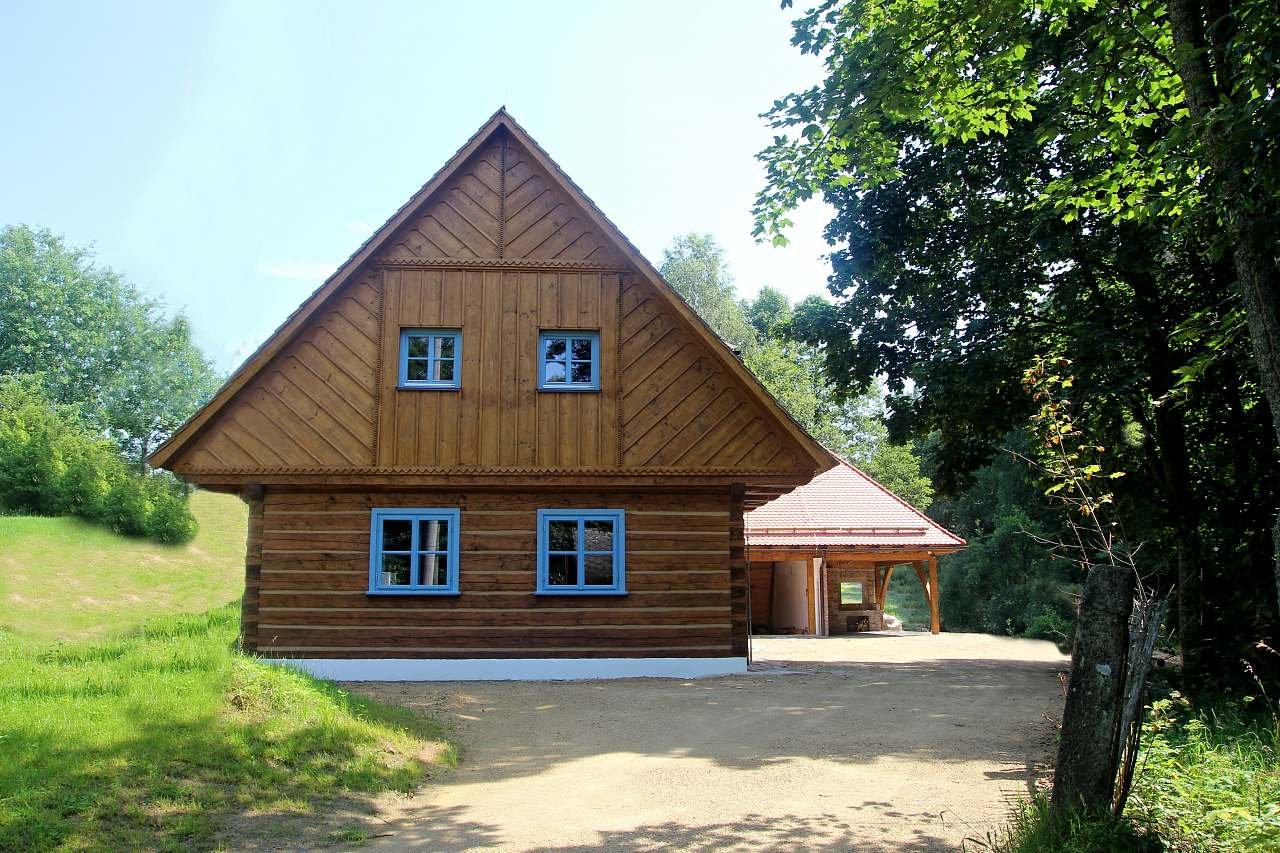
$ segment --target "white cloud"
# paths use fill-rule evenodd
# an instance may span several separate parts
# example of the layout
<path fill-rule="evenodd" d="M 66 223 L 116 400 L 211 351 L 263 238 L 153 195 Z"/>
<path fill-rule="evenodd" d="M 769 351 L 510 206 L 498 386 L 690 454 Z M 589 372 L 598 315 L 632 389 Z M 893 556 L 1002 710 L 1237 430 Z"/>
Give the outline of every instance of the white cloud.
<path fill-rule="evenodd" d="M 337 264 L 320 262 L 278 261 L 260 262 L 257 266 L 257 273 L 265 277 L 294 281 L 303 281 L 317 283 L 324 281 L 337 269 Z"/>
<path fill-rule="evenodd" d="M 362 239 L 366 239 L 376 230 L 376 226 L 366 222 L 357 220 L 349 222 L 345 225 L 346 230 L 350 233 Z"/>

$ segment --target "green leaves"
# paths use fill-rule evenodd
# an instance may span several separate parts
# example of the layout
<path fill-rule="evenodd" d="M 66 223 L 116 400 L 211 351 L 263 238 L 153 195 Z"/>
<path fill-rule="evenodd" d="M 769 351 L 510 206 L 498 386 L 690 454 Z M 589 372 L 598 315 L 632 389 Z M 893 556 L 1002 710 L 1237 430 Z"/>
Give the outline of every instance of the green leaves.
<path fill-rule="evenodd" d="M 211 395 L 220 380 L 192 340 L 185 317 L 165 318 L 158 302 L 144 298 L 138 290 L 114 272 L 96 266 L 87 251 L 66 246 L 61 238 L 49 231 L 13 225 L 0 230 L 0 373 L 33 376 L 53 404 L 74 406 L 90 424 L 110 432 L 136 461 Z"/>

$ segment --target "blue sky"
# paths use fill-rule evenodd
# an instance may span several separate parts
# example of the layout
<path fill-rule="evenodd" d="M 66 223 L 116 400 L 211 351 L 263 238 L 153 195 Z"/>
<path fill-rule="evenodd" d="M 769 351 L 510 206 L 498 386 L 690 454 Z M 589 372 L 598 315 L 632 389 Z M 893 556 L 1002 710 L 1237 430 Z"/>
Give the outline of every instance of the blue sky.
<path fill-rule="evenodd" d="M 796 299 L 824 290 L 823 209 L 815 204 L 798 213 L 791 247 L 777 249 L 752 243 L 750 206 L 763 174 L 754 156 L 772 134 L 758 117 L 777 97 L 817 81 L 821 68 L 789 45 L 791 11 L 771 2 L 433 2 L 21 3 L 9 0 L 3 16 L 7 47 L 0 55 L 0 96 L 8 126 L 0 136 L 0 223 L 51 227 L 76 245 L 94 244 L 98 259 L 192 318 L 198 341 L 223 371 L 233 367 L 423 183 L 499 105 L 504 105 L 655 264 L 675 233 L 709 231 L 724 245 L 740 290 L 747 295 L 770 283 Z"/>

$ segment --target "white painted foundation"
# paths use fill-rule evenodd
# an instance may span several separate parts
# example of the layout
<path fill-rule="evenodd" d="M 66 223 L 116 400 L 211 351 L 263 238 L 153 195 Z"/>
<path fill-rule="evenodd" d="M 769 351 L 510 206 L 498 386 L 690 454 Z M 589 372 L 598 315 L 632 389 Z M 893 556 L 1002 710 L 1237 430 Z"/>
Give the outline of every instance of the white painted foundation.
<path fill-rule="evenodd" d="M 616 658 L 450 659 L 283 659 L 262 658 L 264 662 L 289 666 L 322 678 L 343 681 L 488 681 L 511 680 L 583 680 L 637 677 L 696 678 L 747 672 L 747 657 L 720 657 L 716 658 Z"/>

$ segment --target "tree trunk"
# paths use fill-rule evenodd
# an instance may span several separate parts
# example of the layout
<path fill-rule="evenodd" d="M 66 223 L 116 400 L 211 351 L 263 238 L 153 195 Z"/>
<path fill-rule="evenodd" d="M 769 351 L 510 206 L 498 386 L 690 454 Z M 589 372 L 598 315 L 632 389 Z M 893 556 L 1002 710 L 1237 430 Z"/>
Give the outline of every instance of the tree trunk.
<path fill-rule="evenodd" d="M 1219 87 L 1219 79 L 1231 80 L 1234 75 L 1229 67 L 1214 69 L 1209 62 L 1212 56 L 1225 65 L 1231 60 L 1223 42 L 1236 29 L 1232 17 L 1215 12 L 1213 28 L 1217 44 L 1210 45 L 1206 32 L 1205 11 L 1200 0 L 1170 0 L 1168 7 L 1174 46 L 1174 62 L 1185 90 L 1188 112 L 1200 125 L 1199 135 L 1215 182 L 1242 297 L 1262 388 L 1270 406 L 1277 439 L 1280 443 L 1280 275 L 1274 259 L 1275 238 L 1268 225 L 1268 217 L 1258 207 L 1271 201 L 1257 198 L 1248 185 L 1243 152 L 1234 157 L 1212 113 L 1222 97 L 1232 98 L 1231 86 Z M 1274 565 L 1277 601 L 1280 605 L 1280 513 L 1272 529 L 1276 552 Z"/>
<path fill-rule="evenodd" d="M 1110 810 L 1118 768 L 1120 725 L 1123 710 L 1129 621 L 1133 601 L 1134 579 L 1133 571 L 1109 566 L 1092 567 L 1086 579 L 1077 624 L 1077 633 L 1055 772 L 1052 805 L 1057 812 L 1076 810 L 1102 814 Z"/>
<path fill-rule="evenodd" d="M 1134 307 L 1147 334 L 1141 342 L 1148 394 L 1154 402 L 1149 434 L 1154 446 L 1154 474 L 1162 486 L 1165 512 L 1176 550 L 1176 581 L 1165 578 L 1157 583 L 1162 590 L 1176 586 L 1178 638 L 1183 660 L 1183 673 L 1189 685 L 1202 690 L 1215 672 L 1219 672 L 1216 639 L 1205 599 L 1206 565 L 1200 531 L 1202 520 L 1201 506 L 1194 492 L 1191 458 L 1184 415 L 1180 401 L 1171 396 L 1175 381 L 1175 370 L 1184 360 L 1171 348 L 1170 337 L 1177 322 L 1169 317 L 1167 305 L 1155 273 L 1157 263 L 1151 252 L 1152 242 L 1141 228 L 1129 227 L 1121 231 L 1124 237 L 1120 251 L 1124 259 L 1125 279 L 1134 291 Z M 1210 563 L 1211 573 L 1223 573 L 1227 567 Z"/>

